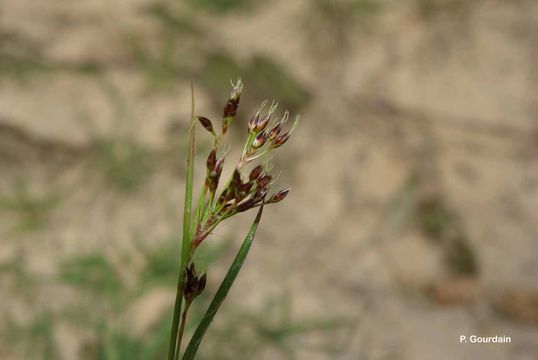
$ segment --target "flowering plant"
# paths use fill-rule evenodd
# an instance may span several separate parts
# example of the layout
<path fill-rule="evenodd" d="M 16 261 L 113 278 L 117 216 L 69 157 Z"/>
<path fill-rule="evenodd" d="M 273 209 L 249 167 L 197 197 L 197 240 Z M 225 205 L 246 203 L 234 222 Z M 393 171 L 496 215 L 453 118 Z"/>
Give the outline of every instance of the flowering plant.
<path fill-rule="evenodd" d="M 225 155 L 219 155 L 223 140 L 236 116 L 243 87 L 240 78 L 233 86 L 224 108 L 221 130 L 217 133 L 211 120 L 206 117 L 194 115 L 194 93 L 191 86 L 191 122 L 189 130 L 189 137 L 183 221 L 183 234 L 180 265 L 175 305 L 170 337 L 168 360 L 180 359 L 181 344 L 190 305 L 204 290 L 206 282 L 206 274 L 198 275 L 193 256 L 201 244 L 221 222 L 237 214 L 258 207 L 257 215 L 234 260 L 201 321 L 198 325 L 183 355 L 182 360 L 194 359 L 195 355 L 204 335 L 230 289 L 242 266 L 252 243 L 261 218 L 264 205 L 281 202 L 287 195 L 290 189 L 282 190 L 268 196 L 275 179 L 263 165 L 254 166 L 246 177 L 245 170 L 248 165 L 260 159 L 286 143 L 298 123 L 298 115 L 289 131 L 284 131 L 285 125 L 289 118 L 289 112 L 285 112 L 281 118 L 273 119 L 278 105 L 274 102 L 266 109 L 268 102 L 264 101 L 258 110 L 248 123 L 248 135 L 239 160 L 232 174 L 219 193 L 219 185 L 224 163 Z M 195 145 L 195 125 L 197 121 L 213 136 L 213 145 L 206 162 L 206 175 L 194 214 L 192 210 L 192 203 Z"/>

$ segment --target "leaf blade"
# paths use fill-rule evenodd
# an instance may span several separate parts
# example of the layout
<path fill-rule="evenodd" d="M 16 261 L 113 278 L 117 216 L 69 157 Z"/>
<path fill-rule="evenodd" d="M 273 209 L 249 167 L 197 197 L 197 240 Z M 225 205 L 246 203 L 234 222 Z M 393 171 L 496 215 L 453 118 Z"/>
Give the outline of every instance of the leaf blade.
<path fill-rule="evenodd" d="M 249 231 L 229 268 L 227 273 L 214 296 L 203 318 L 194 333 L 188 345 L 182 358 L 184 360 L 193 360 L 201 342 L 207 330 L 213 319 L 227 295 L 237 276 L 244 262 L 249 251 L 255 236 L 257 228 L 261 219 L 263 208 L 263 204 L 259 209 L 256 217 Z"/>

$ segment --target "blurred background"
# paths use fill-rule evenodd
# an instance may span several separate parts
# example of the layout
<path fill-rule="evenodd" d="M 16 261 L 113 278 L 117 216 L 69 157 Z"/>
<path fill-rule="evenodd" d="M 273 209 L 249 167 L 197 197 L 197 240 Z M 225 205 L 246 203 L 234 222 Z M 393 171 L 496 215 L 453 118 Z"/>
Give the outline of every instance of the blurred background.
<path fill-rule="evenodd" d="M 239 115 L 231 130 L 230 147 L 237 149 L 246 134 L 246 122 L 263 99 L 279 99 L 280 107 L 302 115 L 302 123 L 286 146 L 273 154 L 274 167 L 283 173 L 278 186 L 293 188 L 285 202 L 267 208 L 250 255 L 200 351 L 200 359 L 425 359 L 538 360 L 538 69 L 538 2 L 531 0 L 276 0 L 93 0 L 3 0 L 0 6 L 0 359 L 70 359 L 139 360 L 163 359 L 167 349 L 178 262 L 186 138 L 190 104 L 189 81 L 194 80 L 198 114 L 208 116 L 217 124 L 233 78 L 241 77 L 245 84 Z M 199 319 L 233 257 L 255 213 L 246 213 L 221 227 L 207 240 L 197 261 L 208 269 L 208 290 L 193 312 L 191 320 Z M 511 336 L 511 344 L 459 344 L 459 335 Z M 210 139 L 200 130 L 198 165 L 203 167 Z"/>

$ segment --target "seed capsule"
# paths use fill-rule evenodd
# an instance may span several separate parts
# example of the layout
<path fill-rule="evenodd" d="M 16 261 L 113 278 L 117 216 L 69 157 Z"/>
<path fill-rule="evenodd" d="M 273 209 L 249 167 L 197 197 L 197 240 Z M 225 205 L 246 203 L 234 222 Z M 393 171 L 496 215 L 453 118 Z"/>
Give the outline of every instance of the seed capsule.
<path fill-rule="evenodd" d="M 268 186 L 272 179 L 273 178 L 269 175 L 264 175 L 260 177 L 259 177 L 257 181 L 257 184 L 258 188 L 264 188 Z"/>
<path fill-rule="evenodd" d="M 269 189 L 266 187 L 265 187 L 257 190 L 254 196 L 254 199 L 257 201 L 255 202 L 263 200 L 267 194 Z"/>
<path fill-rule="evenodd" d="M 261 147 L 265 144 L 267 140 L 267 136 L 265 131 L 263 131 L 255 137 L 254 141 L 253 139 L 252 147 L 256 149 Z"/>
<path fill-rule="evenodd" d="M 283 127 L 283 123 L 281 122 L 274 126 L 269 132 L 269 139 L 272 141 L 274 141 L 280 133 Z"/>
<path fill-rule="evenodd" d="M 209 189 L 211 193 L 214 193 L 217 189 L 220 178 L 223 168 L 223 166 L 224 158 L 222 158 L 217 161 L 215 166 L 213 170 L 211 171 L 210 171 L 208 179 L 209 181 Z"/>
<path fill-rule="evenodd" d="M 215 132 L 211 121 L 207 118 L 202 116 L 198 116 L 198 119 L 202 126 L 208 131 L 215 135 Z"/>
<path fill-rule="evenodd" d="M 252 198 L 251 198 L 239 204 L 237 208 L 237 212 L 243 212 L 251 208 L 256 204 L 256 200 Z"/>
<path fill-rule="evenodd" d="M 238 108 L 242 90 L 244 86 L 239 78 L 236 84 L 232 84 L 232 90 L 223 111 L 223 116 L 225 119 L 225 124 L 226 128 L 229 124 L 230 119 L 226 123 L 226 118 L 231 118 L 235 117 Z"/>
<path fill-rule="evenodd" d="M 254 181 L 259 178 L 262 173 L 263 169 L 263 167 L 262 165 L 258 165 L 253 169 L 252 170 L 249 175 L 249 179 L 250 181 Z"/>
<path fill-rule="evenodd" d="M 245 194 L 249 193 L 253 186 L 254 185 L 253 182 L 247 182 L 249 183 L 242 184 L 240 188 L 240 192 L 244 194 Z"/>
<path fill-rule="evenodd" d="M 280 135 L 273 140 L 272 144 L 273 148 L 277 148 L 281 146 L 288 140 L 290 135 L 289 133 L 284 133 L 286 134 Z"/>
<path fill-rule="evenodd" d="M 216 162 L 216 151 L 214 148 L 210 153 L 207 159 L 206 165 L 208 170 L 211 171 L 215 168 Z"/>
<path fill-rule="evenodd" d="M 270 120 L 271 115 L 269 114 L 264 117 L 260 119 L 261 118 L 258 118 L 254 128 L 254 131 L 257 133 L 263 131 L 266 127 Z"/>
<path fill-rule="evenodd" d="M 238 104 L 239 106 L 239 101 L 235 101 L 230 99 L 226 104 L 223 111 L 223 117 L 225 118 L 229 117 L 233 117 L 237 114 Z"/>
<path fill-rule="evenodd" d="M 254 133 L 256 128 L 257 123 L 259 119 L 259 113 L 257 113 L 249 120 L 248 127 L 249 133 Z"/>
<path fill-rule="evenodd" d="M 289 189 L 285 189 L 285 190 L 278 191 L 277 193 L 273 194 L 269 201 L 269 202 L 274 203 L 280 202 L 281 201 L 287 196 L 290 190 Z"/>
<path fill-rule="evenodd" d="M 205 288 L 207 278 L 205 273 L 199 277 L 198 277 L 193 263 L 186 269 L 185 278 L 185 283 L 183 291 L 183 295 L 187 301 L 191 301 L 195 298 L 202 293 Z"/>

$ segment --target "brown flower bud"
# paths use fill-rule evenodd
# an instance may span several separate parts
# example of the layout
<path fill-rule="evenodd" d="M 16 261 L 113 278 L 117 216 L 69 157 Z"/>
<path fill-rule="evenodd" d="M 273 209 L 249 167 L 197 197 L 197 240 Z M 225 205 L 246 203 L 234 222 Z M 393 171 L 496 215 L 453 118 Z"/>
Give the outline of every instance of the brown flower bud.
<path fill-rule="evenodd" d="M 197 285 L 197 279 L 194 264 L 191 264 L 190 266 L 186 268 L 185 273 L 185 283 L 183 291 L 185 298 L 192 298 L 192 294 L 193 294 Z"/>
<path fill-rule="evenodd" d="M 210 171 L 214 170 L 216 163 L 216 151 L 214 148 L 210 153 L 207 159 L 206 166 L 207 164 L 207 169 Z"/>
<path fill-rule="evenodd" d="M 263 169 L 263 165 L 259 165 L 252 169 L 252 170 L 249 175 L 249 179 L 250 181 L 254 181 L 259 178 L 262 173 Z"/>
<path fill-rule="evenodd" d="M 281 146 L 288 140 L 290 135 L 289 133 L 284 133 L 286 134 L 280 135 L 273 140 L 272 144 L 273 148 L 277 148 Z"/>
<path fill-rule="evenodd" d="M 269 175 L 263 175 L 257 179 L 257 184 L 258 188 L 264 188 L 268 186 L 272 179 L 273 178 Z"/>
<path fill-rule="evenodd" d="M 223 124 L 221 133 L 224 135 L 229 127 L 234 117 L 236 116 L 239 105 L 241 93 L 243 88 L 243 84 L 239 78 L 235 84 L 232 83 L 232 90 L 225 106 L 223 110 Z"/>
<path fill-rule="evenodd" d="M 216 135 L 211 121 L 207 118 L 202 116 L 198 116 L 198 119 L 201 124 L 206 130 L 210 132 L 214 135 Z"/>
<path fill-rule="evenodd" d="M 213 167 L 209 172 L 208 176 L 207 177 L 207 184 L 209 189 L 211 193 L 214 193 L 217 189 L 220 178 L 223 168 L 224 157 L 217 160 Z M 208 161 L 208 168 L 210 164 L 209 158 Z M 211 154 L 210 157 L 211 159 Z"/>
<path fill-rule="evenodd" d="M 264 117 L 260 119 L 261 118 L 258 118 L 254 128 L 254 131 L 257 133 L 263 131 L 266 127 L 270 120 L 270 114 L 269 114 Z"/>
<path fill-rule="evenodd" d="M 265 144 L 267 140 L 267 136 L 265 130 L 257 135 L 253 141 L 252 146 L 252 147 L 256 149 L 261 147 Z"/>
<path fill-rule="evenodd" d="M 206 274 L 204 274 L 199 277 L 196 275 L 196 271 L 193 262 L 186 270 L 185 276 L 185 283 L 183 291 L 183 295 L 187 301 L 191 301 L 199 295 L 200 295 L 205 288 L 206 282 Z"/>
<path fill-rule="evenodd" d="M 232 118 L 236 116 L 239 104 L 239 99 L 235 100 L 229 99 L 226 104 L 223 111 L 223 116 L 225 119 L 228 118 Z M 229 124 L 230 123 L 226 124 L 229 125 Z"/>
<path fill-rule="evenodd" d="M 251 198 L 241 203 L 237 206 L 237 212 L 243 212 L 251 208 L 256 204 L 256 200 L 253 198 Z"/>
<path fill-rule="evenodd" d="M 274 203 L 276 203 L 282 201 L 288 194 L 290 190 L 288 189 L 284 189 L 286 190 L 281 190 L 271 196 L 269 202 Z"/>
<path fill-rule="evenodd" d="M 249 121 L 248 126 L 249 133 L 254 133 L 256 128 L 256 125 L 259 119 L 259 113 L 258 113 L 252 117 Z"/>
<path fill-rule="evenodd" d="M 274 141 L 280 133 L 283 127 L 283 123 L 281 122 L 280 122 L 272 128 L 269 132 L 269 139 L 272 141 Z"/>
<path fill-rule="evenodd" d="M 254 195 L 254 199 L 257 201 L 255 202 L 263 200 L 267 194 L 269 189 L 266 187 L 262 187 L 264 188 L 259 188 Z"/>
<path fill-rule="evenodd" d="M 236 115 L 239 104 L 241 94 L 243 86 L 241 79 L 237 79 L 239 80 L 234 85 L 232 82 L 232 89 L 226 105 L 225 105 L 223 113 L 224 118 L 234 117 Z M 224 125 L 230 125 L 229 124 Z"/>
<path fill-rule="evenodd" d="M 252 183 L 254 182 L 247 182 L 249 183 L 242 184 L 240 188 L 240 192 L 243 194 L 248 194 L 252 188 L 254 184 Z"/>

